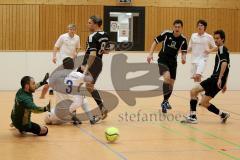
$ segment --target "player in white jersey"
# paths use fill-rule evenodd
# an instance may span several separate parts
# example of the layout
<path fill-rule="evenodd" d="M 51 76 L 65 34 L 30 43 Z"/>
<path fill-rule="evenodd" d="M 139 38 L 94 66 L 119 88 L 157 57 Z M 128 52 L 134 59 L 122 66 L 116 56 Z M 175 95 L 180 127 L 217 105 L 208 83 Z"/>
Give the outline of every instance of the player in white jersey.
<path fill-rule="evenodd" d="M 80 49 L 80 37 L 76 34 L 76 25 L 74 24 L 69 24 L 68 27 L 68 32 L 61 35 L 59 37 L 54 46 L 53 55 L 52 59 L 53 63 L 56 63 L 61 64 L 63 59 L 67 57 L 70 57 L 74 59 L 76 58 L 78 53 Z M 58 51 L 58 49 L 60 54 L 59 57 L 56 56 Z"/>
<path fill-rule="evenodd" d="M 93 124 L 97 123 L 100 119 L 99 117 L 95 116 L 93 116 L 89 108 L 89 106 L 87 100 L 84 95 L 85 94 L 69 95 L 73 91 L 67 91 L 66 89 L 68 98 L 69 98 L 74 102 L 70 105 L 69 110 L 69 112 L 65 112 L 62 114 L 66 114 L 60 117 L 56 115 L 56 111 L 57 110 L 53 109 L 46 115 L 45 119 L 45 123 L 50 124 L 61 124 L 67 122 L 69 122 L 63 119 L 60 118 L 69 116 L 73 117 L 68 121 L 72 121 L 76 124 L 81 124 L 81 122 L 76 116 L 76 110 L 81 107 L 85 112 L 87 114 L 91 124 Z M 83 73 L 78 72 L 74 70 L 68 74 L 64 79 L 64 84 L 73 87 L 78 87 L 80 88 L 86 82 L 91 81 L 91 79 L 90 77 L 86 77 Z M 74 63 L 72 58 L 68 57 L 64 59 L 63 62 L 64 69 L 73 69 L 74 67 Z M 55 86 L 51 84 L 55 82 L 50 82 L 50 85 L 51 86 Z"/>
<path fill-rule="evenodd" d="M 73 58 L 74 59 L 76 58 L 78 53 L 80 50 L 80 38 L 76 33 L 76 25 L 74 24 L 69 24 L 67 28 L 68 28 L 68 32 L 60 35 L 56 42 L 54 46 L 53 53 L 52 61 L 54 64 L 61 65 L 64 58 L 69 57 Z M 45 98 L 45 96 L 49 88 L 48 84 L 47 86 L 46 84 L 43 89 L 40 97 L 41 99 Z M 53 94 L 53 90 L 51 89 L 50 88 L 49 94 L 51 95 Z M 59 55 L 57 56 L 58 51 L 59 51 Z"/>
<path fill-rule="evenodd" d="M 188 52 L 190 52 L 192 53 L 191 60 L 192 64 L 191 71 L 191 78 L 194 79 L 194 82 L 201 82 L 201 78 L 205 69 L 206 65 L 207 65 L 208 55 L 210 53 L 217 50 L 217 46 L 216 46 L 213 38 L 211 34 L 206 33 L 207 23 L 205 20 L 199 20 L 197 23 L 197 27 L 198 31 L 197 33 L 193 33 L 189 42 L 188 48 Z"/>

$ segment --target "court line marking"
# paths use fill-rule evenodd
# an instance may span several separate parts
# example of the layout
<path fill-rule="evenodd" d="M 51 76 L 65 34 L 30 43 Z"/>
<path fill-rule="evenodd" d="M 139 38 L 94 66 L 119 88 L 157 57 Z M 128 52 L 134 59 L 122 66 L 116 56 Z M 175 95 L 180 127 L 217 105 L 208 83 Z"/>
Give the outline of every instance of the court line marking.
<path fill-rule="evenodd" d="M 98 138 L 93 134 L 87 130 L 79 126 L 75 126 L 78 128 L 86 135 L 92 138 L 93 139 L 102 146 L 106 148 L 116 155 L 119 159 L 124 160 L 128 160 L 127 157 L 118 151 L 114 149 L 111 147 L 110 146 L 110 145 L 105 142 L 104 142 Z"/>
<path fill-rule="evenodd" d="M 148 150 L 132 151 L 125 151 L 121 153 L 134 153 L 132 154 L 136 153 L 140 153 L 138 152 L 145 153 L 156 153 L 167 152 L 171 153 L 176 152 L 182 152 L 180 153 L 185 152 L 208 152 L 211 150 L 205 149 L 199 149 L 193 150 L 186 149 L 182 150 Z M 233 149 L 228 149 L 228 151 L 239 151 L 240 149 L 232 148 Z"/>
<path fill-rule="evenodd" d="M 209 150 L 213 151 L 217 151 L 217 153 L 219 153 L 231 159 L 236 160 L 240 160 L 240 158 L 234 156 L 230 154 L 223 151 L 219 150 L 216 148 L 203 142 L 200 140 L 194 137 L 189 136 L 191 137 L 189 137 L 184 135 L 179 131 L 178 130 L 169 128 L 161 124 L 160 123 L 160 127 L 165 129 L 170 132 L 184 137 L 188 139 L 189 140 L 201 145 L 202 146 L 208 149 Z"/>
<path fill-rule="evenodd" d="M 218 139 L 228 144 L 234 145 L 236 147 L 240 148 L 240 145 L 231 141 L 227 140 L 222 137 L 215 134 L 209 131 L 206 131 L 203 129 L 196 128 L 190 125 L 180 124 L 182 123 L 178 123 L 174 122 L 177 124 L 182 126 L 186 126 L 184 127 L 187 128 L 197 131 L 198 131 L 204 134 Z M 178 97 L 183 99 L 187 99 L 185 97 L 177 96 Z M 176 96 L 175 93 L 174 96 Z"/>
<path fill-rule="evenodd" d="M 203 130 L 204 129 L 201 129 L 193 127 L 190 125 L 183 124 L 179 123 L 179 125 L 184 126 L 186 128 L 192 129 L 193 130 L 198 131 L 204 134 L 218 139 L 226 143 L 234 146 L 238 148 L 240 148 L 240 145 L 231 141 L 227 140 L 220 136 L 218 136 L 215 134 L 211 132 Z"/>

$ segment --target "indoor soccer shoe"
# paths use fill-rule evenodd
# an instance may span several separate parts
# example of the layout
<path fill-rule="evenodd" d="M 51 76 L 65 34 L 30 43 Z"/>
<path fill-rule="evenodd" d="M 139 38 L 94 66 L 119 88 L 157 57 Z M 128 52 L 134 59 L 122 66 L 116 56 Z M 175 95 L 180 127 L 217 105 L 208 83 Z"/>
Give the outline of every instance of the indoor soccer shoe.
<path fill-rule="evenodd" d="M 161 106 L 162 110 L 162 113 L 167 113 L 167 109 L 168 105 L 167 106 L 167 101 L 163 101 L 165 102 L 162 102 Z"/>
<path fill-rule="evenodd" d="M 49 91 L 49 95 L 54 95 L 54 91 L 52 89 L 50 90 Z"/>
<path fill-rule="evenodd" d="M 223 112 L 221 115 L 221 123 L 226 123 L 227 120 L 230 116 L 230 114 L 226 112 Z"/>
<path fill-rule="evenodd" d="M 90 120 L 90 124 L 93 125 L 97 123 L 97 122 L 101 120 L 101 118 L 97 116 L 92 116 L 94 117 Z"/>
<path fill-rule="evenodd" d="M 195 124 L 199 123 L 197 122 L 197 118 L 193 118 L 190 114 L 189 116 L 184 116 L 185 120 L 182 120 L 181 123 L 186 123 Z"/>
<path fill-rule="evenodd" d="M 172 108 L 168 101 L 166 101 L 167 109 L 170 109 L 168 110 L 172 109 Z"/>
<path fill-rule="evenodd" d="M 74 122 L 71 122 L 75 125 L 82 124 L 82 122 L 74 115 L 73 117 L 72 115 L 72 121 Z"/>

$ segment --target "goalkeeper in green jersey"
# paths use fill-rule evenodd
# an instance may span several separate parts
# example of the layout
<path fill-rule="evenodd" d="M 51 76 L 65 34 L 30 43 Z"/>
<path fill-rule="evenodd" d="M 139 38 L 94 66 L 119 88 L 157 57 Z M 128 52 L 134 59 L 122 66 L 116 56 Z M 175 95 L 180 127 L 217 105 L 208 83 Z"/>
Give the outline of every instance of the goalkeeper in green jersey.
<path fill-rule="evenodd" d="M 31 113 L 44 113 L 42 112 L 50 111 L 50 102 L 47 106 L 43 107 L 40 107 L 36 105 L 33 101 L 33 97 L 32 93 L 34 93 L 36 89 L 47 83 L 47 79 L 49 78 L 49 74 L 47 73 L 42 81 L 36 84 L 33 78 L 29 76 L 24 76 L 21 80 L 21 87 L 17 92 L 15 98 L 15 103 L 13 108 L 11 114 L 12 125 L 19 130 L 20 133 L 30 132 L 39 136 L 46 136 L 48 132 L 48 128 L 45 126 L 41 126 L 31 121 Z"/>

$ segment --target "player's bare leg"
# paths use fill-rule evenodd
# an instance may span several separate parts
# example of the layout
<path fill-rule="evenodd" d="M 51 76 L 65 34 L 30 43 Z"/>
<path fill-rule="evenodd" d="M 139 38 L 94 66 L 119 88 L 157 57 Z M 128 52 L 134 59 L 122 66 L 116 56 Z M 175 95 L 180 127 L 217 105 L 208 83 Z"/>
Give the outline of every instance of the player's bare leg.
<path fill-rule="evenodd" d="M 173 86 L 175 81 L 174 79 L 171 79 L 170 73 L 171 72 L 167 71 L 165 72 L 164 72 L 163 76 L 164 80 L 163 85 L 163 89 L 164 99 L 161 105 L 162 109 L 163 114 L 164 113 L 167 113 L 167 109 L 171 109 L 172 108 L 168 101 L 168 100 L 170 97 L 172 93 Z"/>
<path fill-rule="evenodd" d="M 202 100 L 201 101 L 201 105 L 207 109 L 211 112 L 215 114 L 220 116 L 221 120 L 221 123 L 226 123 L 227 120 L 230 116 L 230 114 L 226 112 L 224 112 L 218 109 L 217 107 L 210 103 L 210 102 L 212 99 L 212 97 L 208 96 L 203 96 Z"/>
<path fill-rule="evenodd" d="M 187 118 L 183 121 L 181 121 L 185 123 L 189 123 L 196 124 L 197 123 L 196 110 L 197 105 L 198 101 L 198 94 L 203 91 L 204 91 L 204 90 L 201 85 L 196 85 L 190 92 L 190 98 L 191 96 L 190 105 L 190 115 L 189 115 L 184 118 Z"/>

